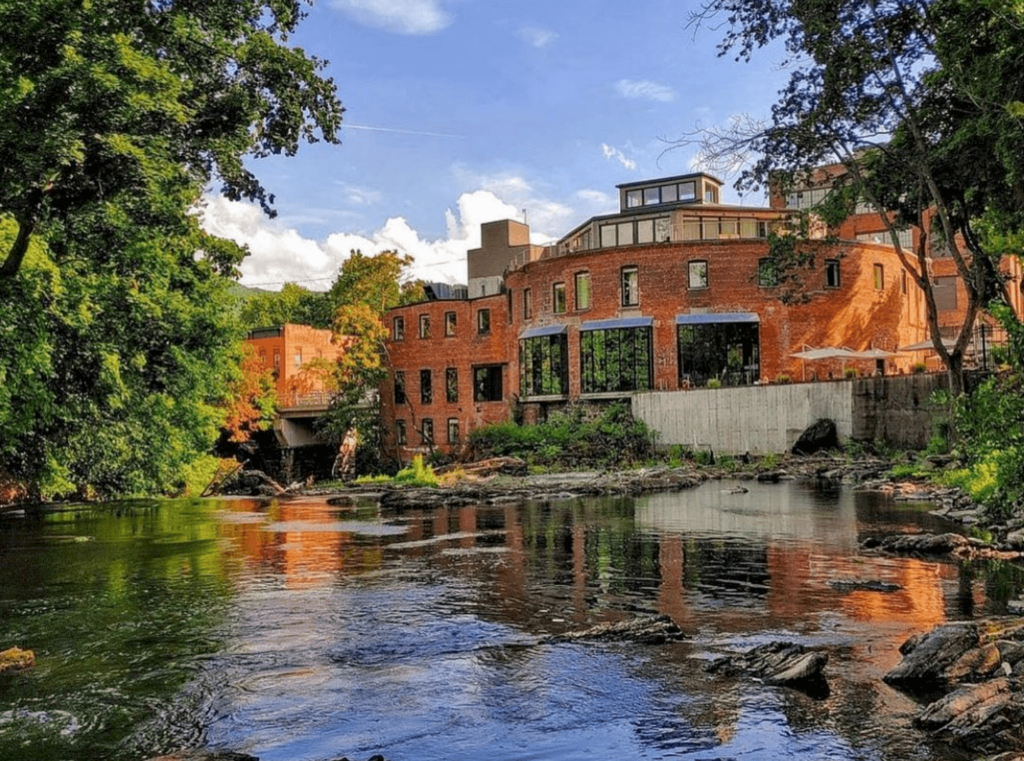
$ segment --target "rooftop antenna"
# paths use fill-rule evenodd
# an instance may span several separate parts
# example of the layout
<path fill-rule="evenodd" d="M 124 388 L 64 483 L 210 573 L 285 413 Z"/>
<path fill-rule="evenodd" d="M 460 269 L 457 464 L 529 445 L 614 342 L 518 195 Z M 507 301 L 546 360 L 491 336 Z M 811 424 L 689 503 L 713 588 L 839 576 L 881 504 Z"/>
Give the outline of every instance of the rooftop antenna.
<path fill-rule="evenodd" d="M 528 224 L 527 213 L 527 209 L 523 207 L 522 211 L 524 224 Z"/>

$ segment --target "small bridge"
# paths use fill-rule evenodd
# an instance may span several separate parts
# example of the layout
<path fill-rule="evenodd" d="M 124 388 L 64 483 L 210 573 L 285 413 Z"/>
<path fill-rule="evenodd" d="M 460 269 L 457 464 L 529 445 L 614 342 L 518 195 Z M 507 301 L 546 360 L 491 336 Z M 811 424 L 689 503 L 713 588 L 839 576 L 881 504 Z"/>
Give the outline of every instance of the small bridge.
<path fill-rule="evenodd" d="M 294 393 L 283 395 L 273 421 L 273 428 L 279 445 L 284 449 L 290 449 L 327 443 L 317 435 L 315 426 L 316 420 L 328 410 L 335 394 L 331 392 L 318 391 L 300 394 Z"/>

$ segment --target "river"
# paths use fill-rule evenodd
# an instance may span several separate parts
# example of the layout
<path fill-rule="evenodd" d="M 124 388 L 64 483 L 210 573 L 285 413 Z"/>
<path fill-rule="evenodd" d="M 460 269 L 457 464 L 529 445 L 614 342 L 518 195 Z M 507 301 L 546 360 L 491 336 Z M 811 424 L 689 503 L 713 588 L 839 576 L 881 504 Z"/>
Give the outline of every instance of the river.
<path fill-rule="evenodd" d="M 719 759 L 967 759 L 910 727 L 920 702 L 881 683 L 906 637 L 941 622 L 999 614 L 1024 586 L 1021 567 L 1003 562 L 963 564 L 868 555 L 857 551 L 863 537 L 893 531 L 948 530 L 921 505 L 896 505 L 877 494 L 817 489 L 805 483 L 745 484 L 748 493 L 734 493 L 730 482 L 712 482 L 688 491 L 647 496 L 382 512 L 374 503 L 335 508 L 318 499 L 144 501 L 69 507 L 0 517 L 0 648 L 16 645 L 36 651 L 34 669 L 0 677 L 0 759 L 136 761 L 178 748 L 200 747 L 248 752 L 264 761 L 325 761 L 382 754 L 390 761 L 506 759 Z M 702 667 L 711 657 L 776 639 L 830 646 L 827 698 L 706 674 Z M 542 642 L 542 636 L 649 613 L 668 613 L 686 634 L 685 642 L 656 645 Z M 853 590 L 836 583 L 857 580 L 896 583 L 895 592 Z"/>

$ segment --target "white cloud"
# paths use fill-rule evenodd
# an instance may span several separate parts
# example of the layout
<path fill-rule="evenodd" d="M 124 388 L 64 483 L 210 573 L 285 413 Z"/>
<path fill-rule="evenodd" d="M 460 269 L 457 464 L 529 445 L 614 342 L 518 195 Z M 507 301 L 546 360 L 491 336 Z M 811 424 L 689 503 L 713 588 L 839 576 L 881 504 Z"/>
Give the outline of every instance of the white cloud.
<path fill-rule="evenodd" d="M 519 37 L 535 48 L 543 48 L 552 42 L 558 37 L 557 33 L 546 29 L 535 27 L 522 27 L 518 33 Z"/>
<path fill-rule="evenodd" d="M 450 15 L 444 9 L 440 0 L 332 0 L 332 6 L 350 16 L 360 23 L 400 34 L 413 35 L 425 35 L 435 33 L 449 26 L 452 20 Z"/>
<path fill-rule="evenodd" d="M 347 201 L 351 204 L 357 206 L 364 206 L 379 203 L 382 199 L 382 194 L 378 191 L 372 189 L 359 187 L 345 183 L 339 183 L 345 195 Z"/>
<path fill-rule="evenodd" d="M 497 220 L 522 218 L 521 209 L 526 208 L 537 231 L 530 235 L 535 243 L 545 243 L 553 238 L 542 230 L 563 230 L 573 211 L 562 204 L 536 197 L 528 182 L 519 177 L 505 175 L 480 179 L 486 186 L 459 196 L 455 209 L 446 209 L 446 237 L 436 240 L 426 240 L 402 217 L 388 218 L 382 227 L 368 234 L 336 232 L 320 242 L 305 238 L 296 230 L 266 216 L 254 205 L 231 201 L 219 196 L 206 197 L 203 210 L 203 227 L 210 233 L 248 245 L 251 253 L 241 264 L 242 284 L 278 289 L 284 282 L 297 282 L 314 290 L 327 289 L 342 263 L 355 248 L 369 255 L 392 249 L 414 257 L 411 276 L 429 281 L 466 282 L 466 251 L 480 246 L 480 224 Z"/>
<path fill-rule="evenodd" d="M 676 96 L 675 92 L 668 86 L 647 80 L 633 80 L 623 79 L 616 83 L 615 87 L 617 92 L 623 97 L 637 99 L 645 99 L 660 102 L 672 102 Z"/>
<path fill-rule="evenodd" d="M 625 168 L 630 171 L 635 171 L 637 167 L 636 161 L 627 157 L 622 151 L 602 142 L 602 148 L 603 156 L 607 159 L 613 159 L 619 162 Z"/>

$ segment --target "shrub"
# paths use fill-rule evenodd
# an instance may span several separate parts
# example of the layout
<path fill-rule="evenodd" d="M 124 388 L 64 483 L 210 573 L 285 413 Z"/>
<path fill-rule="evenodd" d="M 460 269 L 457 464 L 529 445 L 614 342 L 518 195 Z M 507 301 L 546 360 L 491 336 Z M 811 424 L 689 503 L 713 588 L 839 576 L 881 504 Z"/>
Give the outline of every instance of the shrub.
<path fill-rule="evenodd" d="M 627 405 L 617 402 L 601 410 L 597 416 L 587 415 L 584 406 L 574 406 L 564 413 L 552 414 L 547 421 L 534 425 L 519 425 L 512 423 L 493 424 L 471 431 L 470 444 L 478 456 L 517 456 L 538 467 L 568 467 L 621 465 L 644 460 L 653 450 L 654 435 L 643 422 L 633 418 Z"/>
<path fill-rule="evenodd" d="M 848 367 L 844 369 L 844 377 L 848 379 L 853 379 L 858 377 L 858 372 L 856 368 Z"/>
<path fill-rule="evenodd" d="M 781 374 L 776 376 L 775 382 L 778 384 L 789 384 L 793 382 L 790 376 L 786 374 Z"/>
<path fill-rule="evenodd" d="M 416 455 L 413 460 L 410 466 L 399 471 L 394 478 L 394 482 L 398 484 L 425 487 L 436 487 L 439 483 L 439 479 L 435 474 L 432 467 L 424 464 L 422 455 Z"/>
<path fill-rule="evenodd" d="M 915 362 L 911 368 L 912 373 L 917 374 L 922 374 L 927 372 L 927 367 L 926 363 L 922 362 Z"/>
<path fill-rule="evenodd" d="M 720 379 L 716 378 L 710 378 L 707 382 L 706 387 L 710 389 L 718 389 L 722 387 L 722 383 Z"/>

